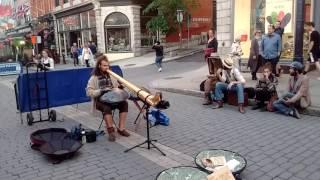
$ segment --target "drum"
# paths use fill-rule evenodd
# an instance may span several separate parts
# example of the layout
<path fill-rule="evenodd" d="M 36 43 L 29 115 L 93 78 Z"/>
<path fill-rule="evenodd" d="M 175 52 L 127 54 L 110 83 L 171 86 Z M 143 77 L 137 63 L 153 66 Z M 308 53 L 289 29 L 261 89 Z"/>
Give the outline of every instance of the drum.
<path fill-rule="evenodd" d="M 119 103 L 124 101 L 128 99 L 129 97 L 129 93 L 126 91 L 122 89 L 118 88 L 114 88 L 111 90 L 107 91 L 99 98 L 100 102 L 104 103 L 113 104 Z"/>

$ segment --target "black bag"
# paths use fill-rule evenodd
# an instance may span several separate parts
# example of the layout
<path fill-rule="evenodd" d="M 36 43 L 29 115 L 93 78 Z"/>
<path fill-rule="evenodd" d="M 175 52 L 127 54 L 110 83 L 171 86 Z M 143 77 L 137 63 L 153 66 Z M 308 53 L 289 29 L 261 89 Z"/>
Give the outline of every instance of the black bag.
<path fill-rule="evenodd" d="M 86 141 L 87 143 L 91 143 L 96 141 L 96 136 L 97 136 L 96 132 L 91 130 L 87 130 L 85 134 L 86 136 Z"/>
<path fill-rule="evenodd" d="M 205 87 L 204 89 L 205 85 L 205 81 L 207 80 L 205 80 L 201 82 L 200 85 L 200 91 L 205 91 Z"/>
<path fill-rule="evenodd" d="M 250 99 L 254 99 L 255 97 L 255 89 L 252 87 L 245 87 L 244 89 L 244 93 L 245 91 L 248 95 L 249 100 Z"/>

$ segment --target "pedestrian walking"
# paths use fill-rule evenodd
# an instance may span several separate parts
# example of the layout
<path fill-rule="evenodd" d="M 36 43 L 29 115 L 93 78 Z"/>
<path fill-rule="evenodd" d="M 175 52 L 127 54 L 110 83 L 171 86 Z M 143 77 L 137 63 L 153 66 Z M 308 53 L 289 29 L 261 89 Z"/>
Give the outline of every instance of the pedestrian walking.
<path fill-rule="evenodd" d="M 84 60 L 84 63 L 85 61 L 87 67 L 90 67 L 90 60 L 92 60 L 93 56 L 93 55 L 90 49 L 87 44 L 85 44 L 81 54 L 82 54 L 82 60 Z"/>
<path fill-rule="evenodd" d="M 78 56 L 79 56 L 78 52 L 78 48 L 77 43 L 73 43 L 73 46 L 71 48 L 72 57 L 74 62 L 74 66 L 79 65 L 79 61 Z"/>
<path fill-rule="evenodd" d="M 162 70 L 162 62 L 164 54 L 163 50 L 163 46 L 159 44 L 161 43 L 158 41 L 153 45 L 152 49 L 154 49 L 156 53 L 156 57 L 155 62 L 158 68 L 158 72 L 161 72 Z"/>
<path fill-rule="evenodd" d="M 316 68 L 319 72 L 320 74 L 320 65 L 319 61 L 320 55 L 320 47 L 319 49 L 320 41 L 320 36 L 319 32 L 315 30 L 315 26 L 313 22 L 306 23 L 307 26 L 307 30 L 310 32 L 309 43 L 308 53 L 309 57 L 306 63 L 306 68 L 305 66 L 304 74 L 305 74 L 309 71 L 310 67 L 310 64 L 315 64 L 316 66 Z M 320 80 L 320 76 L 316 79 Z"/>
<path fill-rule="evenodd" d="M 267 63 L 268 62 L 270 62 L 272 66 L 272 72 L 273 74 L 277 74 L 276 71 L 276 67 L 278 60 L 278 58 L 280 55 L 282 47 L 281 44 L 281 39 L 279 35 L 275 33 L 274 32 L 275 28 L 273 25 L 269 25 L 268 28 L 268 32 L 267 34 L 263 36 L 261 44 L 262 53 L 263 61 L 263 65 Z"/>
<path fill-rule="evenodd" d="M 256 74 L 260 67 L 262 62 L 261 61 L 262 58 L 261 53 L 262 55 L 261 46 L 261 40 L 262 42 L 261 35 L 261 31 L 259 30 L 257 30 L 254 35 L 255 35 L 254 39 L 252 39 L 251 43 L 250 54 L 248 62 L 248 67 L 250 67 L 252 78 L 252 80 L 257 80 L 257 78 Z"/>
<path fill-rule="evenodd" d="M 92 40 L 89 44 L 89 47 L 93 55 L 95 55 L 97 52 L 97 48 L 94 42 Z"/>

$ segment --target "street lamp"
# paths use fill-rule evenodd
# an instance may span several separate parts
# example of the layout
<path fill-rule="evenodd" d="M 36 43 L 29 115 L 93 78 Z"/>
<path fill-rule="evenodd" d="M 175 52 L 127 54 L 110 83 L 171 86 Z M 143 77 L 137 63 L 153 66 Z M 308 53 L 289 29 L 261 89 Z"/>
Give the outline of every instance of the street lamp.
<path fill-rule="evenodd" d="M 18 43 L 22 46 L 26 44 L 27 43 L 23 40 L 22 40 Z"/>
<path fill-rule="evenodd" d="M 177 12 L 177 20 L 179 24 L 179 34 L 180 46 L 180 50 L 182 46 L 182 27 L 181 27 L 183 20 L 183 13 L 184 11 L 180 9 L 178 9 Z"/>

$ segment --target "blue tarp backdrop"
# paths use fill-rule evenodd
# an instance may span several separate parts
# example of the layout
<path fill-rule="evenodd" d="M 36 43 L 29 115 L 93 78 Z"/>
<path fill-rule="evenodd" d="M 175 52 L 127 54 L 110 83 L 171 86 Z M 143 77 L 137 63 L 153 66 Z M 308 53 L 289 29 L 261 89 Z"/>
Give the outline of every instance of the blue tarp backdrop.
<path fill-rule="evenodd" d="M 48 98 L 48 103 L 50 108 L 55 107 L 74 104 L 87 102 L 91 100 L 86 95 L 85 89 L 92 72 L 92 68 L 81 68 L 79 69 L 60 70 L 54 71 L 47 71 Z M 36 73 L 29 73 L 29 82 L 28 79 L 27 74 L 19 74 L 17 81 L 17 102 L 20 112 L 30 112 L 30 111 L 38 108 L 38 101 L 37 99 L 39 92 L 37 89 L 45 87 L 45 81 L 40 79 L 41 80 L 36 80 Z M 119 66 L 112 66 L 112 71 L 122 76 L 122 72 Z M 46 109 L 46 100 L 40 100 L 40 109 Z M 46 95 L 44 90 L 40 90 L 40 97 L 45 99 Z M 44 77 L 44 72 L 39 72 L 37 77 Z M 29 96 L 31 100 L 31 108 L 30 110 L 29 103 Z M 30 90 L 28 94 L 28 83 Z"/>

